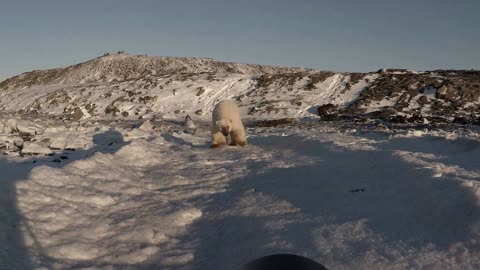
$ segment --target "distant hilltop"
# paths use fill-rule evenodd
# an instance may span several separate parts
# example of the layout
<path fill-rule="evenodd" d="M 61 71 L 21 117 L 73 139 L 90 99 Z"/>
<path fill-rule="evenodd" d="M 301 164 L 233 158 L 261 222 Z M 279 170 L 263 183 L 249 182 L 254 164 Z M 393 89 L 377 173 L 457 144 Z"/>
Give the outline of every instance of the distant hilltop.
<path fill-rule="evenodd" d="M 7 79 L 0 83 L 0 89 L 22 87 L 36 85 L 67 84 L 78 84 L 104 82 L 121 81 L 137 79 L 150 75 L 187 74 L 210 73 L 267 74 L 306 72 L 313 71 L 313 69 L 300 68 L 296 67 L 280 67 L 264 65 L 250 64 L 242 64 L 238 63 L 217 61 L 210 58 L 184 57 L 157 57 L 142 55 L 131 55 L 122 50 L 114 54 L 106 53 L 102 56 L 88 61 L 63 68 L 59 68 L 44 70 L 36 70 L 18 75 Z"/>

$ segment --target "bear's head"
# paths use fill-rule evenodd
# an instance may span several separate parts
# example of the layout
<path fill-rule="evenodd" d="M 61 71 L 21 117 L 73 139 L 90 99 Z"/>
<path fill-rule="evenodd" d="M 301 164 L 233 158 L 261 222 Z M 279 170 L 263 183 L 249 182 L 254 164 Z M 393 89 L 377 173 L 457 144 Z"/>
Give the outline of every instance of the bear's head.
<path fill-rule="evenodd" d="M 218 128 L 224 136 L 228 136 L 230 134 L 232 127 L 232 122 L 231 120 L 227 120 L 223 119 L 215 122 Z"/>

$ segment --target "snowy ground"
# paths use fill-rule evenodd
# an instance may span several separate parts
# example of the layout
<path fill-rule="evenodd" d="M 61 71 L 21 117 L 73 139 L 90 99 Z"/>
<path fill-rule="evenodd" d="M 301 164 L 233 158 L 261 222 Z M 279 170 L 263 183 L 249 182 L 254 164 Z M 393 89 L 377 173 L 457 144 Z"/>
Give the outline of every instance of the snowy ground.
<path fill-rule="evenodd" d="M 379 132 L 341 128 L 335 125 L 309 124 L 284 127 L 249 129 L 249 146 L 243 148 L 227 147 L 216 149 L 208 149 L 208 128 L 203 126 L 194 134 L 183 133 L 181 126 L 170 123 L 158 124 L 153 130 L 149 127 L 131 129 L 120 123 L 110 125 L 112 129 L 94 123 L 87 127 L 54 125 L 50 122 L 50 128 L 37 136 L 39 141 L 49 138 L 64 146 L 52 156 L 22 156 L 11 153 L 0 158 L 0 269 L 237 269 L 241 264 L 260 256 L 275 253 L 293 253 L 307 256 L 320 262 L 330 269 L 480 269 L 480 136 L 478 131 L 411 131 Z M 72 152 L 62 148 L 76 148 Z"/>

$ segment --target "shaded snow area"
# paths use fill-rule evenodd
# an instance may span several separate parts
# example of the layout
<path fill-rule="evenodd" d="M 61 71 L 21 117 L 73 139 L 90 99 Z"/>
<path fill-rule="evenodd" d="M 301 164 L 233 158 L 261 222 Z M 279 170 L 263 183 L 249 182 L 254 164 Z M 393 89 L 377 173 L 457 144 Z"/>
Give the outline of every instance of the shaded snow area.
<path fill-rule="evenodd" d="M 184 133 L 180 125 L 147 122 L 137 128 L 119 123 L 109 126 L 93 124 L 89 127 L 53 125 L 30 138 L 31 144 L 44 142 L 44 149 L 50 149 L 51 153 L 41 152 L 34 156 L 11 151 L 0 158 L 0 269 L 236 269 L 244 263 L 264 255 L 279 253 L 292 253 L 309 257 L 332 269 L 480 269 L 480 137 L 478 131 L 411 131 L 381 132 L 340 128 L 334 125 L 314 124 L 267 128 L 249 128 L 248 146 L 241 148 L 235 147 L 209 148 L 209 129 L 200 123 L 195 132 Z M 46 138 L 56 139 L 56 147 L 45 146 Z"/>

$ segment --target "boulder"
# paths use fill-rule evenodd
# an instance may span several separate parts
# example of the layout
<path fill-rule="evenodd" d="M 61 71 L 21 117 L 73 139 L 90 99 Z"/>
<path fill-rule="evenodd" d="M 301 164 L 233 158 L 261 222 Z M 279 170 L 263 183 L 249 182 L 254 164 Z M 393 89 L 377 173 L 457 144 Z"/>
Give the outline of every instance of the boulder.
<path fill-rule="evenodd" d="M 436 93 L 435 96 L 438 99 L 447 99 L 448 93 L 449 93 L 449 89 L 447 85 L 444 85 L 439 88 L 438 88 Z"/>
<path fill-rule="evenodd" d="M 414 123 L 426 123 L 427 121 L 427 119 L 420 114 L 418 113 L 413 114 L 412 116 L 407 119 L 409 121 L 407 122 Z"/>
<path fill-rule="evenodd" d="M 150 132 L 153 131 L 154 128 L 150 120 L 147 120 L 142 123 L 142 125 L 138 128 L 141 130 L 146 132 Z"/>
<path fill-rule="evenodd" d="M 324 116 L 333 114 L 337 112 L 337 110 L 338 106 L 330 103 L 329 104 L 325 104 L 318 107 L 317 109 L 318 115 L 322 117 Z"/>
<path fill-rule="evenodd" d="M 49 146 L 52 149 L 65 149 L 67 146 L 68 142 L 68 138 L 64 136 L 57 136 L 59 137 L 52 138 L 52 139 Z"/>
<path fill-rule="evenodd" d="M 455 124 L 466 125 L 472 124 L 474 122 L 470 117 L 462 116 L 455 116 L 452 122 Z"/>
<path fill-rule="evenodd" d="M 22 154 L 29 155 L 49 155 L 53 154 L 53 151 L 49 148 L 35 142 L 25 142 L 25 143 L 22 150 L 21 151 Z"/>
<path fill-rule="evenodd" d="M 20 137 L 16 137 L 13 142 L 14 145 L 20 149 L 22 149 L 24 145 L 24 140 Z"/>
<path fill-rule="evenodd" d="M 389 121 L 393 123 L 408 123 L 408 120 L 406 116 L 400 115 L 395 115 L 391 117 L 390 117 Z"/>
<path fill-rule="evenodd" d="M 421 95 L 417 102 L 421 105 L 425 105 L 430 103 L 430 102 L 427 96 L 423 95 Z"/>

